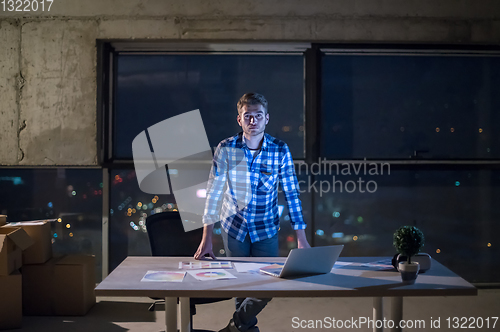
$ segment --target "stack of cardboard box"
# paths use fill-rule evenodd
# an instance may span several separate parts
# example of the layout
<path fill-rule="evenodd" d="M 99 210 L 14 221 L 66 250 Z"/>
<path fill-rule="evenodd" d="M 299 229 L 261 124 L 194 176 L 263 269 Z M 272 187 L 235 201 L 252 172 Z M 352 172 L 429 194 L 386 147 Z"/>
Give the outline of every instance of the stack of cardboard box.
<path fill-rule="evenodd" d="M 19 270 L 22 265 L 22 251 L 26 249 L 33 244 L 33 241 L 23 229 L 19 227 L 5 227 L 0 227 L 0 321 L 0 329 L 7 329 L 20 328 L 22 321 L 22 278 Z"/>
<path fill-rule="evenodd" d="M 9 251 L 9 257 L 6 261 L 7 264 L 2 264 L 3 258 L 0 251 L 0 276 L 4 265 L 4 273 L 8 271 L 9 281 L 0 279 L 0 294 L 4 294 L 2 288 L 9 288 L 11 294 L 8 299 L 0 298 L 0 318 L 4 313 L 3 306 L 16 309 L 16 319 L 9 325 L 0 324 L 0 329 L 21 327 L 20 307 L 24 315 L 85 315 L 95 302 L 95 257 L 86 255 L 71 255 L 54 258 L 52 254 L 52 240 L 50 223 L 43 221 L 10 223 L 0 228 L 0 243 L 2 239 L 1 233 L 5 233 L 4 247 L 11 248 L 15 247 L 20 249 L 15 256 Z M 11 273 L 21 268 L 21 273 Z"/>

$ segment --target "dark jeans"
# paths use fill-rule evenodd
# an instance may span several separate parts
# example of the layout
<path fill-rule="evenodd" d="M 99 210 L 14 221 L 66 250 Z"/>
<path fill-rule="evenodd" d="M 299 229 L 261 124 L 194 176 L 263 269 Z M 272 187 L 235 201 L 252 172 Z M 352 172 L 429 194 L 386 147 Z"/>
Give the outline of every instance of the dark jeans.
<path fill-rule="evenodd" d="M 279 252 L 278 241 L 278 236 L 277 234 L 272 238 L 252 243 L 248 234 L 243 242 L 241 242 L 229 235 L 222 229 L 222 236 L 227 257 L 277 257 Z M 272 298 L 257 299 L 259 298 L 235 298 L 236 311 L 233 315 L 233 320 L 239 331 L 246 331 L 257 324 L 257 316 Z"/>

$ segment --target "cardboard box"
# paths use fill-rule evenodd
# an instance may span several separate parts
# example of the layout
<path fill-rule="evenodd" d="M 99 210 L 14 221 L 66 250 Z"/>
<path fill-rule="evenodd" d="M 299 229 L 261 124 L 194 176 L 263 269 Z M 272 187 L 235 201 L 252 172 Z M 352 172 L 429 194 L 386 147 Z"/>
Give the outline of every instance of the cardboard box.
<path fill-rule="evenodd" d="M 21 274 L 17 271 L 9 276 L 0 276 L 0 330 L 21 328 L 22 322 L 22 281 Z"/>
<path fill-rule="evenodd" d="M 0 227 L 6 224 L 7 220 L 7 216 L 5 215 L 0 215 Z"/>
<path fill-rule="evenodd" d="M 22 251 L 26 249 L 33 244 L 33 240 L 29 236 L 22 228 L 18 227 L 0 227 L 0 275 L 8 275 L 22 267 Z"/>
<path fill-rule="evenodd" d="M 34 240 L 34 244 L 27 249 L 23 251 L 23 264 L 43 264 L 52 258 L 51 226 L 49 222 L 43 221 L 28 221 L 24 222 L 9 223 L 8 226 L 20 227 Z"/>
<path fill-rule="evenodd" d="M 96 302 L 95 291 L 96 284 L 95 279 L 95 256 L 74 255 L 67 256 L 60 260 L 56 265 L 55 273 L 54 302 L 55 314 L 60 315 L 85 315 L 88 311 Z"/>
<path fill-rule="evenodd" d="M 45 315 L 78 316 L 85 315 L 91 307 L 95 304 L 96 300 L 94 291 L 95 285 L 95 257 L 82 255 L 71 255 L 60 258 L 54 258 L 43 264 L 24 265 L 22 269 L 23 283 L 23 313 L 26 315 Z"/>
<path fill-rule="evenodd" d="M 51 301 L 52 295 L 52 282 L 54 274 L 56 259 L 52 259 L 44 264 L 24 265 L 22 269 L 23 292 L 22 295 L 22 310 L 24 315 L 38 315 L 43 316 L 48 315 L 52 315 L 53 311 Z"/>

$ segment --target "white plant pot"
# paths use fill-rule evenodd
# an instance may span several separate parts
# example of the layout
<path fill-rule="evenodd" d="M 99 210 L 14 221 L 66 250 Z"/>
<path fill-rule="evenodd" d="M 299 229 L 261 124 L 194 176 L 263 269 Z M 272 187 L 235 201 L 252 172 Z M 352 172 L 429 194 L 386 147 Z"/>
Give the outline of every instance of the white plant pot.
<path fill-rule="evenodd" d="M 413 262 L 409 264 L 406 262 L 400 262 L 398 265 L 398 269 L 400 272 L 403 283 L 410 284 L 411 284 L 415 283 L 420 267 L 419 263 L 417 262 Z"/>

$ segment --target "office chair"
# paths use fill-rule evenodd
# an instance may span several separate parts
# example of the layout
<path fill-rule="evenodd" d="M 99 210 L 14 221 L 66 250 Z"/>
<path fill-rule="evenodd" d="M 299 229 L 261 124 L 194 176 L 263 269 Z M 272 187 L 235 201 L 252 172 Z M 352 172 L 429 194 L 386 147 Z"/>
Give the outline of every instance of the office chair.
<path fill-rule="evenodd" d="M 146 218 L 146 226 L 151 249 L 152 256 L 178 256 L 193 257 L 202 239 L 203 229 L 197 229 L 189 232 L 185 232 L 182 223 L 181 217 L 179 211 L 167 211 L 154 214 Z M 192 319 L 196 312 L 196 305 L 201 304 L 207 304 L 230 299 L 228 298 L 190 298 L 190 323 L 192 329 Z M 164 299 L 153 299 L 157 300 L 150 306 L 149 310 L 154 311 L 156 304 L 164 303 Z M 201 332 L 206 330 L 192 330 L 194 332 Z"/>

